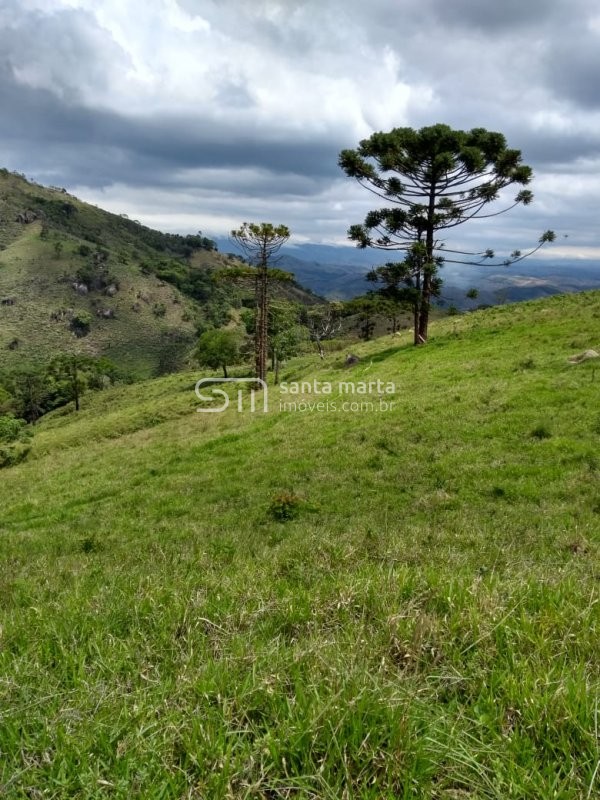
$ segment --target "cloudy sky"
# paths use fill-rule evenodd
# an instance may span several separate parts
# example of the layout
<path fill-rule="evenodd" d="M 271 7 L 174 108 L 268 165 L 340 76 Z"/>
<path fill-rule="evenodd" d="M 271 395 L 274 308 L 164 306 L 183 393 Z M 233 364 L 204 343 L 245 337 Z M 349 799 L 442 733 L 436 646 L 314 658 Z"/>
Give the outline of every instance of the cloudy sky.
<path fill-rule="evenodd" d="M 600 258 L 600 6 L 592 0 L 347 0 L 0 0 L 0 163 L 44 183 L 64 186 L 80 197 L 165 230 L 223 234 L 246 219 L 287 223 L 299 241 L 343 243 L 348 225 L 362 220 L 374 199 L 342 174 L 337 165 L 338 151 L 379 130 L 444 122 L 459 128 L 484 127 L 503 132 L 535 171 L 533 206 L 515 210 L 492 224 L 481 221 L 457 230 L 453 242 L 505 248 L 525 247 L 549 227 L 560 235 L 552 256 Z"/>

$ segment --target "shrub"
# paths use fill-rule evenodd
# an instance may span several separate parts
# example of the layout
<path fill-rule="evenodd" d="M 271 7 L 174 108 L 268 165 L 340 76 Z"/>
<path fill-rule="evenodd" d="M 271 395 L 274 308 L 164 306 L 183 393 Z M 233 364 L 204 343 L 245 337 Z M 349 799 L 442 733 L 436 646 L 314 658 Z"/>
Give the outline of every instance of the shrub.
<path fill-rule="evenodd" d="M 28 428 L 24 420 L 15 418 L 11 415 L 2 415 L 0 418 L 0 469 L 18 464 L 26 458 L 30 450 L 29 441 L 31 437 L 31 432 Z"/>
<path fill-rule="evenodd" d="M 14 418 L 12 415 L 2 415 L 0 418 L 0 443 L 11 443 L 21 438 L 26 424 L 24 420 Z"/>
<path fill-rule="evenodd" d="M 292 520 L 296 518 L 300 512 L 302 504 L 301 498 L 293 492 L 285 491 L 277 494 L 272 498 L 268 509 L 270 517 L 279 522 L 284 522 Z"/>
<path fill-rule="evenodd" d="M 100 291 L 111 285 L 118 285 L 118 281 L 114 274 L 109 271 L 105 265 L 98 266 L 91 263 L 82 266 L 77 270 L 76 275 L 77 282 L 86 285 L 89 291 Z"/>
<path fill-rule="evenodd" d="M 72 317 L 70 325 L 72 330 L 76 336 L 80 338 L 85 336 L 89 333 L 92 320 L 91 315 L 85 311 L 78 311 Z"/>
<path fill-rule="evenodd" d="M 544 424 L 540 424 L 534 428 L 531 432 L 531 437 L 536 438 L 541 440 L 544 439 L 551 438 L 552 434 L 548 426 Z"/>
<path fill-rule="evenodd" d="M 14 400 L 12 394 L 0 385 L 0 418 L 1 420 L 3 415 L 11 411 Z"/>

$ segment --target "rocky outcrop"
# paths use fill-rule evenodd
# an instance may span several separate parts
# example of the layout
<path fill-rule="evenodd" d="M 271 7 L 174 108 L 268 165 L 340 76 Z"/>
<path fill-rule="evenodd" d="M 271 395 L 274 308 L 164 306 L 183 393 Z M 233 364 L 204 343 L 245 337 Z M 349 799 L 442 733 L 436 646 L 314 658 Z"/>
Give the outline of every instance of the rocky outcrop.
<path fill-rule="evenodd" d="M 30 224 L 41 218 L 40 213 L 32 210 L 25 210 L 18 213 L 15 222 L 23 224 Z"/>

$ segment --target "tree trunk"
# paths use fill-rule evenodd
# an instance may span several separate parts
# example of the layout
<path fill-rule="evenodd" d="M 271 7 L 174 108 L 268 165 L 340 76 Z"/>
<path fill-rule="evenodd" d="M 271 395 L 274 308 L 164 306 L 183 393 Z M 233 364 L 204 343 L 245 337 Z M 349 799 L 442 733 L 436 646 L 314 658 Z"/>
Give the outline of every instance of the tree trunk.
<path fill-rule="evenodd" d="M 255 370 L 256 377 L 260 377 L 260 355 L 261 351 L 260 338 L 260 317 L 261 301 L 260 297 L 261 287 L 260 276 L 257 270 L 255 289 L 255 319 L 254 342 Z"/>
<path fill-rule="evenodd" d="M 419 340 L 418 344 L 422 344 L 426 343 L 428 336 L 428 328 L 431 293 L 431 285 L 434 267 L 434 224 L 436 192 L 436 185 L 434 177 L 430 186 L 426 235 L 426 262 L 424 266 L 423 282 L 421 294 L 420 312 L 419 319 Z"/>
<path fill-rule="evenodd" d="M 321 360 L 322 359 L 326 358 L 325 357 L 324 349 L 320 338 L 316 338 L 315 340 Z"/>
<path fill-rule="evenodd" d="M 224 375 L 224 379 L 225 377 L 227 380 L 228 376 L 227 369 L 225 364 L 222 365 Z"/>
<path fill-rule="evenodd" d="M 416 300 L 413 305 L 413 342 L 415 346 L 420 345 L 420 301 Z"/>
<path fill-rule="evenodd" d="M 415 277 L 415 287 L 418 293 L 415 298 L 413 304 L 413 342 L 416 347 L 419 343 L 419 331 L 420 309 L 421 287 L 421 280 L 420 271 L 418 271 Z"/>
<path fill-rule="evenodd" d="M 428 336 L 428 326 L 430 305 L 431 289 L 431 276 L 427 273 L 424 277 L 423 284 L 419 319 L 418 336 L 418 340 L 417 344 L 422 344 L 426 343 Z"/>
<path fill-rule="evenodd" d="M 260 332 L 259 336 L 260 354 L 260 367 L 258 376 L 261 380 L 266 381 L 268 350 L 268 277 L 267 266 L 265 262 L 261 269 L 260 313 Z"/>

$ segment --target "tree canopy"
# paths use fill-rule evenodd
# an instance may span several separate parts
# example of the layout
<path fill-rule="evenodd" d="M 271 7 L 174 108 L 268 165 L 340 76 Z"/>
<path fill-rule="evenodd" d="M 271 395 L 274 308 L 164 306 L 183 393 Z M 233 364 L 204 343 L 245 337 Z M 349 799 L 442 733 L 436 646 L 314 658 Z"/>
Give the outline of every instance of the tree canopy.
<path fill-rule="evenodd" d="M 243 251 L 251 264 L 258 266 L 266 266 L 290 237 L 290 230 L 284 225 L 274 225 L 270 223 L 250 223 L 244 222 L 240 228 L 231 232 L 231 237 Z"/>
<path fill-rule="evenodd" d="M 455 130 L 446 125 L 439 124 L 418 129 L 397 128 L 387 133 L 375 133 L 369 138 L 361 141 L 358 148 L 343 150 L 339 157 L 339 164 L 346 174 L 385 202 L 386 206 L 368 213 L 363 224 L 353 224 L 347 234 L 360 247 L 373 247 L 385 250 L 402 250 L 406 253 L 402 279 L 407 287 L 415 289 L 415 344 L 426 340 L 431 298 L 439 291 L 440 283 L 437 272 L 444 262 L 475 264 L 491 263 L 496 257 L 490 248 L 480 252 L 449 249 L 441 237 L 448 231 L 471 220 L 495 217 L 518 205 L 528 205 L 534 197 L 530 189 L 522 188 L 501 208 L 490 209 L 491 204 L 504 199 L 504 191 L 513 186 L 526 187 L 532 179 L 532 169 L 522 162 L 521 151 L 508 148 L 504 134 L 476 128 L 469 131 Z M 554 232 L 546 231 L 528 252 L 515 251 L 500 263 L 507 265 L 533 254 L 545 243 L 554 240 Z"/>
<path fill-rule="evenodd" d="M 212 369 L 223 368 L 224 377 L 228 378 L 227 367 L 239 363 L 239 337 L 235 331 L 222 329 L 212 329 L 206 331 L 200 336 L 195 353 L 197 359 L 201 366 L 206 366 Z"/>

